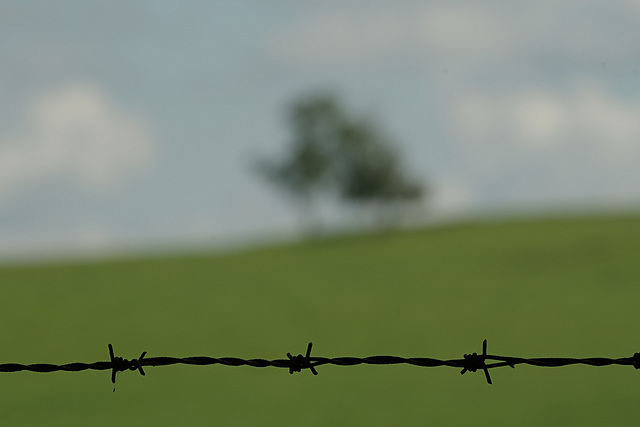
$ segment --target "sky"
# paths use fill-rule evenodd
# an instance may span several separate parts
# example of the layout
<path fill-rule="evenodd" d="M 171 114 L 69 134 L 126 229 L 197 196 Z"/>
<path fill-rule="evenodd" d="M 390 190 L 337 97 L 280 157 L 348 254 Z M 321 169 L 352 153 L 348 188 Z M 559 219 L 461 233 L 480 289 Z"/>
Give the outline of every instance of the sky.
<path fill-rule="evenodd" d="M 292 201 L 254 172 L 256 159 L 282 156 L 290 139 L 286 110 L 294 100 L 311 93 L 333 91 L 350 110 L 376 119 L 393 139 L 409 170 L 431 191 L 422 204 L 427 218 L 444 220 L 486 212 L 541 211 L 559 209 L 617 209 L 640 207 L 640 3 L 632 0 L 451 1 L 388 0 L 296 1 L 291 0 L 151 1 L 75 1 L 5 0 L 0 3 L 0 219 L 0 260 L 65 253 L 86 254 L 141 248 L 231 245 L 271 236 L 292 235 L 300 226 Z M 330 201 L 323 208 L 328 222 L 348 218 L 348 214 Z"/>

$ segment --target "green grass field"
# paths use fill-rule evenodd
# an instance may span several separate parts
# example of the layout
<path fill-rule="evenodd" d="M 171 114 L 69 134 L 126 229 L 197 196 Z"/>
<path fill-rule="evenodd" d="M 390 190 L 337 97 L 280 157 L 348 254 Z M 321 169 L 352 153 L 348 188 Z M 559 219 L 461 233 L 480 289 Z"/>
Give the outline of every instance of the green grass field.
<path fill-rule="evenodd" d="M 304 352 L 309 341 L 314 343 L 313 355 L 326 357 L 384 355 L 459 358 L 465 353 L 480 352 L 482 339 L 488 339 L 490 353 L 526 357 L 626 357 L 640 351 L 639 305 L 640 301 L 640 216 L 613 216 L 469 223 L 418 230 L 333 238 L 314 242 L 263 248 L 231 254 L 181 256 L 0 268 L 1 298 L 0 363 L 60 363 L 108 360 L 107 343 L 112 343 L 119 356 L 132 359 L 147 350 L 149 356 L 230 356 L 274 359 Z M 0 373 L 0 419 L 3 425 L 171 426 L 176 425 L 281 425 L 312 426 L 341 425 L 425 425 L 566 426 L 637 425 L 640 415 L 640 373 L 628 366 L 541 368 L 525 366 L 492 370 L 493 386 L 486 384 L 483 373 L 461 375 L 457 369 L 398 366 L 318 367 L 318 377 L 307 371 L 291 376 L 286 369 L 214 366 L 145 367 L 145 378 L 134 372 L 119 373 L 116 393 L 112 393 L 109 371 L 38 373 Z"/>

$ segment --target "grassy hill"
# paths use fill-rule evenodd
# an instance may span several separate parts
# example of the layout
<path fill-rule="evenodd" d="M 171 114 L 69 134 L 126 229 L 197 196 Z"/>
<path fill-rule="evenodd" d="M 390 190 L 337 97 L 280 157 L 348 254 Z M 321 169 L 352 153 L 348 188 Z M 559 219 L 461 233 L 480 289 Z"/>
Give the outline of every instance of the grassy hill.
<path fill-rule="evenodd" d="M 149 356 L 230 356 L 274 359 L 305 352 L 307 342 L 314 341 L 314 355 L 331 357 L 383 355 L 453 358 L 481 350 L 482 339 L 488 339 L 490 353 L 526 357 L 626 357 L 640 351 L 640 330 L 636 325 L 640 295 L 640 217 L 622 216 L 467 223 L 420 230 L 352 236 L 252 250 L 236 254 L 184 256 L 0 268 L 1 296 L 0 363 L 60 363 L 108 360 L 107 344 L 112 342 L 118 355 L 132 359 L 147 350 Z M 310 425 L 463 425 L 636 425 L 640 415 L 640 373 L 629 367 L 500 368 L 492 371 L 494 386 L 487 385 L 481 373 L 462 375 L 455 369 L 396 366 L 318 367 L 318 377 L 307 371 L 292 376 L 284 369 L 216 366 L 147 367 L 144 378 L 133 372 L 121 373 L 113 395 L 109 371 L 73 373 L 0 373 L 1 416 L 5 425 Z"/>

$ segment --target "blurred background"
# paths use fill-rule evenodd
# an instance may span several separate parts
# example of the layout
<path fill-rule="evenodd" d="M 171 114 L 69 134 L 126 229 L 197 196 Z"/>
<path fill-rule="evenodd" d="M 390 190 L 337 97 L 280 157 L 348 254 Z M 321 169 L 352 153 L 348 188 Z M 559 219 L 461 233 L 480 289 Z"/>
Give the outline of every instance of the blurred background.
<path fill-rule="evenodd" d="M 290 105 L 306 95 L 329 91 L 336 95 L 346 110 L 380 121 L 416 179 L 431 190 L 423 200 L 429 219 L 446 219 L 478 213 L 627 208 L 640 201 L 640 122 L 636 119 L 640 113 L 637 5 L 630 1 L 544 2 L 514 5 L 503 2 L 430 2 L 403 0 L 399 2 L 370 1 L 316 2 L 155 2 L 2 2 L 0 13 L 3 41 L 0 51 L 0 251 L 3 258 L 66 252 L 81 253 L 172 244 L 212 246 L 295 233 L 300 229 L 292 200 L 252 170 L 256 159 L 283 155 L 292 136 L 288 120 Z M 331 225 L 349 220 L 330 200 L 322 204 L 322 217 Z"/>
<path fill-rule="evenodd" d="M 314 346 L 320 356 L 366 356 L 375 353 L 454 358 L 479 350 L 483 338 L 502 338 L 500 351 L 516 356 L 632 356 L 639 337 L 628 329 L 635 317 L 640 197 L 640 5 L 633 1 L 360 1 L 72 1 L 0 1 L 0 247 L 3 323 L 20 326 L 3 332 L 1 362 L 58 362 L 105 360 L 108 339 L 130 359 L 146 349 L 150 355 L 196 355 L 278 358 L 304 351 L 309 340 L 323 339 Z M 564 383 L 554 382 L 555 370 L 532 388 L 533 369 L 521 368 L 504 376 L 505 389 L 487 391 L 482 377 L 460 379 L 456 371 L 361 369 L 349 380 L 339 368 L 325 367 L 317 379 L 243 369 L 166 368 L 142 380 L 127 374 L 126 386 L 112 397 L 107 374 L 12 374 L 1 395 L 15 400 L 9 418 L 16 425 L 44 416 L 52 424 L 70 419 L 100 425 L 128 419 L 160 425 L 186 420 L 199 423 L 324 425 L 328 423 L 365 425 L 493 418 L 496 425 L 586 425 L 615 417 L 618 426 L 637 418 L 632 379 L 627 370 L 610 384 L 608 375 L 568 368 Z M 214 393 L 221 403 L 219 413 L 196 406 Z M 136 396 L 147 393 L 140 406 L 113 404 L 121 396 Z M 87 412 L 60 402 L 76 392 Z M 495 417 L 505 400 L 521 412 Z M 311 388 L 322 410 L 302 402 Z M 456 405 L 484 396 L 464 414 Z M 416 395 L 427 383 L 441 392 Z M 331 393 L 337 387 L 344 392 L 344 402 Z M 248 398 L 235 387 L 253 390 Z"/>

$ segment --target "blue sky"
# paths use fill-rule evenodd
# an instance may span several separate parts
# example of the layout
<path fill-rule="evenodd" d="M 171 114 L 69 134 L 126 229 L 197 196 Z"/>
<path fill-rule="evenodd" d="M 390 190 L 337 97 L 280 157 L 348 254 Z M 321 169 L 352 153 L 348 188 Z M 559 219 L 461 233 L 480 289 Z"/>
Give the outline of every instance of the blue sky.
<path fill-rule="evenodd" d="M 0 257 L 67 252 L 88 253 L 143 246 L 224 244 L 296 231 L 296 211 L 285 196 L 253 174 L 250 166 L 257 157 L 282 153 L 287 143 L 286 107 L 297 97 L 313 91 L 334 90 L 349 108 L 376 117 L 397 141 L 411 171 L 433 189 L 424 206 L 431 218 L 442 219 L 488 211 L 640 206 L 640 3 L 631 0 L 514 2 L 510 1 L 255 1 L 4 1 L 0 5 L 0 226 Z M 338 215 L 328 201 L 327 215 Z"/>

